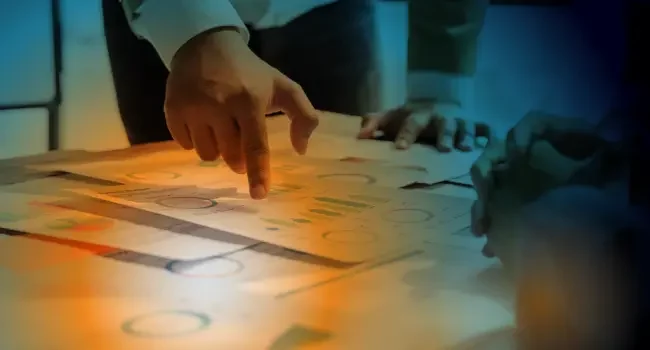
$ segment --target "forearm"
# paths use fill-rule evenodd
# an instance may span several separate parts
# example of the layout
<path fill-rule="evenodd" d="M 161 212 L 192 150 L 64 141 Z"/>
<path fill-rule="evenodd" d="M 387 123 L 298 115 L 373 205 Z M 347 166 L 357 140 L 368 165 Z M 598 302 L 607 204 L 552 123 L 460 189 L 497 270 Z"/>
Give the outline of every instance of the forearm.
<path fill-rule="evenodd" d="M 476 57 L 478 37 L 482 29 L 488 2 L 487 0 L 410 0 L 408 4 L 408 21 L 409 25 L 408 52 L 408 71 L 434 71 L 442 73 L 464 75 L 472 75 L 476 68 Z"/>
<path fill-rule="evenodd" d="M 135 34 L 151 43 L 155 48 L 167 67 L 170 67 L 172 59 L 178 50 L 188 41 L 199 34 L 221 27 L 230 27 L 237 28 L 247 42 L 249 33 L 234 7 L 228 0 L 193 0 L 189 1 L 169 0 L 122 0 L 121 2 L 132 29 Z"/>
<path fill-rule="evenodd" d="M 476 68 L 477 60 L 478 38 L 482 28 L 488 0 L 462 0 L 458 1 L 442 0 L 411 0 L 408 4 L 409 21 L 408 58 L 408 99 L 435 99 L 441 103 L 450 104 L 466 109 L 473 99 L 473 78 Z"/>

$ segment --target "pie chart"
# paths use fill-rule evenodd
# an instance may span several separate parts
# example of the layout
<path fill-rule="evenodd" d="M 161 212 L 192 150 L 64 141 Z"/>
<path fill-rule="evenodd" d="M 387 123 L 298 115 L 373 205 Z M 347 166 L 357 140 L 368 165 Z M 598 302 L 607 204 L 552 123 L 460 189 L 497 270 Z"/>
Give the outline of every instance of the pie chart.
<path fill-rule="evenodd" d="M 143 315 L 127 320 L 122 326 L 122 331 L 127 334 L 135 337 L 146 338 L 159 338 L 183 336 L 198 332 L 207 329 L 211 323 L 210 317 L 206 314 L 189 311 L 178 311 L 172 310 Z"/>
<path fill-rule="evenodd" d="M 212 199 L 199 197 L 194 197 L 190 196 L 188 197 L 167 197 L 156 201 L 156 204 L 160 205 L 160 206 L 172 209 L 189 209 L 187 210 L 205 209 L 215 207 L 218 203 Z"/>

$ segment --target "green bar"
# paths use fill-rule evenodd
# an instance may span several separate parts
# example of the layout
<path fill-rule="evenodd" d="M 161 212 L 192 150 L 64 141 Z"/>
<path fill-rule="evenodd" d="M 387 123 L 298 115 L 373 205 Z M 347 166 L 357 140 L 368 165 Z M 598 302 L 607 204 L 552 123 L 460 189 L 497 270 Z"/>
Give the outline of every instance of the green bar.
<path fill-rule="evenodd" d="M 306 219 L 298 218 L 292 219 L 294 222 L 299 223 L 311 223 L 311 221 Z"/>
<path fill-rule="evenodd" d="M 336 204 L 347 206 L 355 208 L 370 208 L 373 207 L 367 204 L 343 200 L 327 197 L 316 197 L 315 200 L 322 202 Z"/>
<path fill-rule="evenodd" d="M 311 213 L 300 213 L 300 215 L 314 220 L 318 220 L 323 219 L 321 216 L 315 215 Z"/>
<path fill-rule="evenodd" d="M 323 207 L 327 209 L 331 209 L 337 211 L 343 211 L 349 213 L 359 213 L 362 211 L 360 210 L 355 208 L 351 208 L 345 207 L 338 205 L 324 204 L 320 204 L 321 207 Z"/>
<path fill-rule="evenodd" d="M 311 209 L 308 211 L 315 213 L 324 215 L 329 216 L 336 217 L 341 216 L 343 215 L 339 213 L 326 210 L 318 209 Z"/>
<path fill-rule="evenodd" d="M 295 227 L 295 225 L 293 223 L 284 221 L 283 220 L 273 219 L 262 218 L 263 221 L 273 224 L 288 227 Z"/>
<path fill-rule="evenodd" d="M 29 215 L 23 215 L 11 213 L 0 213 L 0 222 L 13 222 L 23 220 L 29 217 L 27 216 Z"/>

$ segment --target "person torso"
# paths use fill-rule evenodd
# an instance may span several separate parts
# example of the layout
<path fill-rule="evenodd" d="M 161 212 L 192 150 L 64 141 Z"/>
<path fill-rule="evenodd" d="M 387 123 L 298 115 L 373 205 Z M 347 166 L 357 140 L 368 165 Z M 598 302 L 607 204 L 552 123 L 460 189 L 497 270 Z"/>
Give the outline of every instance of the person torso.
<path fill-rule="evenodd" d="M 258 29 L 270 28 L 284 25 L 303 14 L 317 7 L 333 3 L 340 0 L 231 0 L 231 2 L 244 22 Z"/>

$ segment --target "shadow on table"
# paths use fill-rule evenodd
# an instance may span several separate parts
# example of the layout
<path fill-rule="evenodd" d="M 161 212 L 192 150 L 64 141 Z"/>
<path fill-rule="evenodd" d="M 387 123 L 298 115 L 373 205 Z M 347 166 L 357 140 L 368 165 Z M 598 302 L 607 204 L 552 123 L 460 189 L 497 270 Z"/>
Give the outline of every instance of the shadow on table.
<path fill-rule="evenodd" d="M 430 267 L 408 272 L 403 276 L 402 281 L 411 287 L 410 297 L 415 301 L 422 301 L 434 297 L 438 291 L 446 289 L 462 291 L 469 294 L 480 295 L 496 301 L 508 309 L 512 309 L 513 291 L 514 286 L 502 266 L 482 257 L 479 252 L 449 249 L 450 250 L 431 253 L 431 259 L 436 262 Z"/>

